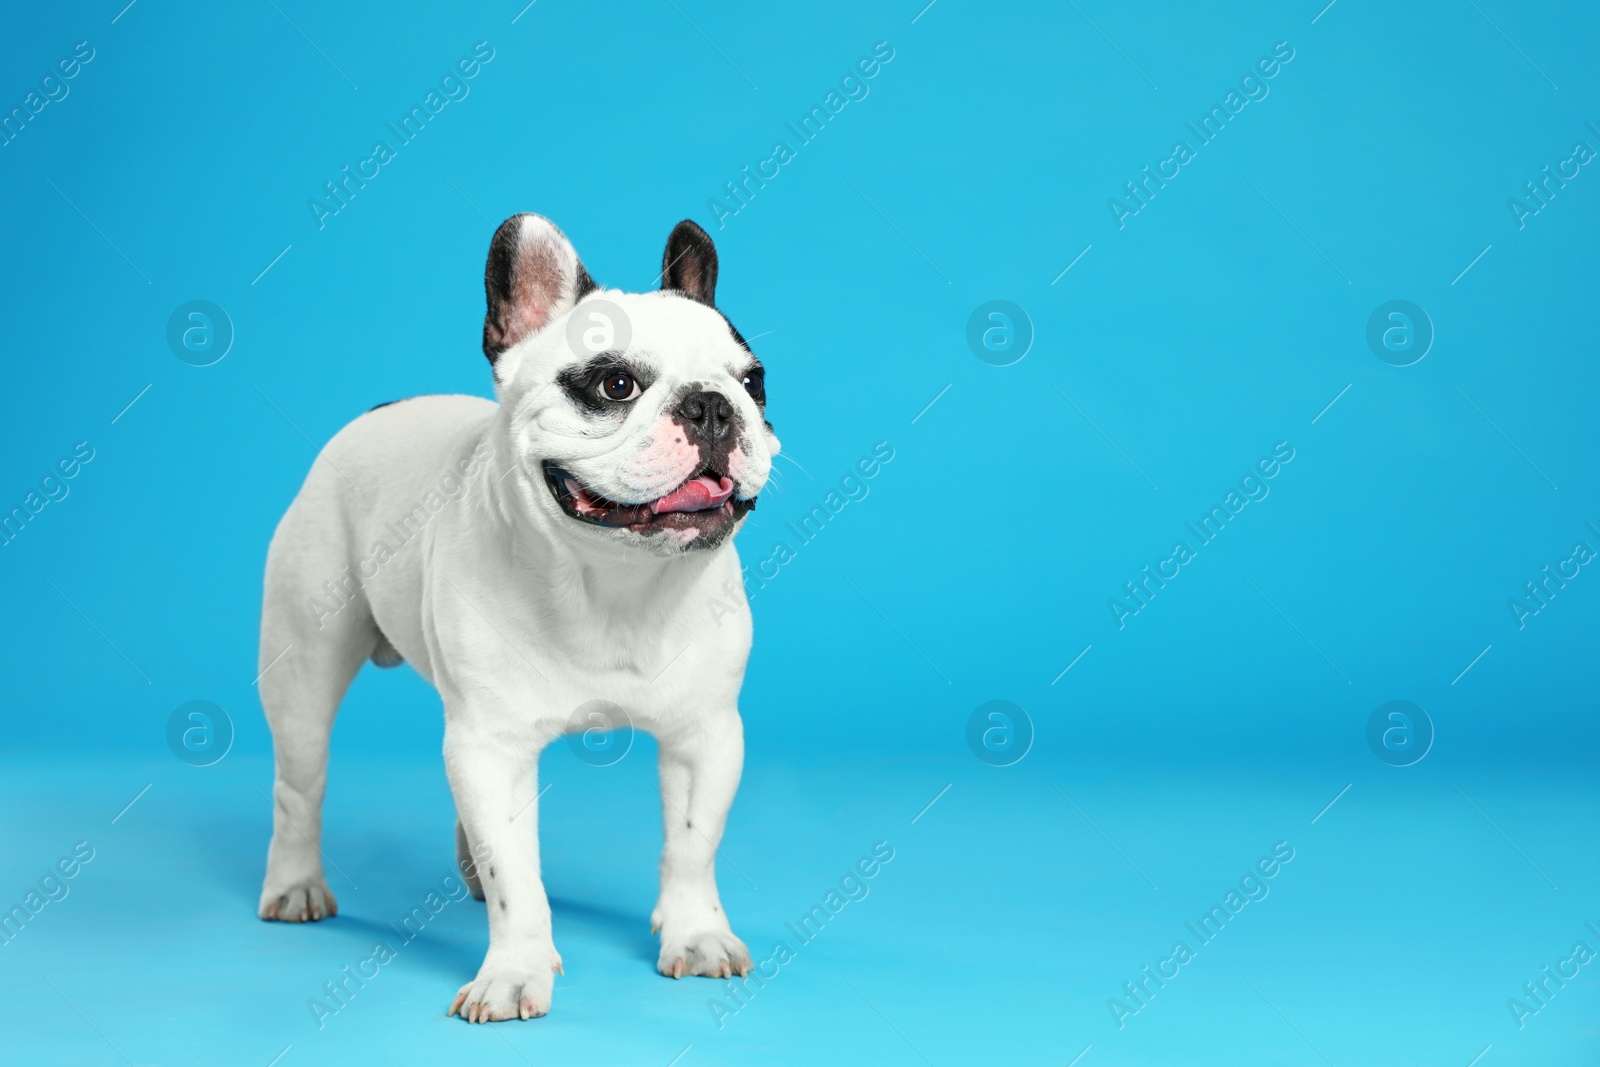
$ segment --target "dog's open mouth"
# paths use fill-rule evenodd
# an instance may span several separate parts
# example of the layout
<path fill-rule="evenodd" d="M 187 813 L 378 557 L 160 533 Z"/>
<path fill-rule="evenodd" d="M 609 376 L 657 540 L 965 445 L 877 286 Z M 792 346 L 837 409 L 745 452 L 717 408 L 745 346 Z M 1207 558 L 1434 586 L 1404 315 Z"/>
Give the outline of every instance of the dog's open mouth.
<path fill-rule="evenodd" d="M 546 480 L 562 509 L 572 518 L 598 526 L 634 529 L 637 533 L 658 530 L 695 530 L 704 535 L 716 533 L 755 507 L 755 499 L 743 500 L 734 498 L 734 483 L 722 472 L 710 469 L 702 470 L 665 495 L 643 502 L 618 502 L 605 497 L 553 462 L 547 461 L 543 464 Z"/>

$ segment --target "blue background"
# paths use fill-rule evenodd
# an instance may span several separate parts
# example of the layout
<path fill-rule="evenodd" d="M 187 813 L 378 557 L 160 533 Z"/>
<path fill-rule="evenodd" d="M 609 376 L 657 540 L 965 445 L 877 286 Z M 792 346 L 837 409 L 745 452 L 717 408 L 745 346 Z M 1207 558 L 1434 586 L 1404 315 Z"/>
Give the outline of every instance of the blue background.
<path fill-rule="evenodd" d="M 1520 628 L 1508 602 L 1581 541 L 1600 550 L 1593 317 L 1600 181 L 1591 162 L 1520 228 L 1508 201 L 1581 142 L 1600 150 L 1596 17 L 1588 5 L 1507 3 L 1146 5 L 808 4 L 781 9 L 681 0 L 618 5 L 390 3 L 370 13 L 281 0 L 222 7 L 120 1 L 10 12 L 0 50 L 0 109 L 9 111 L 84 39 L 95 57 L 0 153 L 6 360 L 0 502 L 8 512 L 81 440 L 95 456 L 0 554 L 5 719 L 0 903 L 9 909 L 80 839 L 96 856 L 0 953 L 0 1061 L 145 1064 L 492 1063 L 1009 1063 L 1542 1064 L 1591 1062 L 1600 1043 L 1600 973 L 1587 966 L 1520 1029 L 1506 1003 L 1583 941 L 1600 950 L 1595 693 L 1600 580 L 1586 567 Z M 254 690 L 263 552 L 319 445 L 372 404 L 428 391 L 487 394 L 480 267 L 495 223 L 527 209 L 556 220 L 603 284 L 649 288 L 670 226 L 692 216 L 721 249 L 719 302 L 769 366 L 770 412 L 790 457 L 739 544 L 748 563 L 786 540 L 796 555 L 753 599 L 758 635 L 743 698 L 750 756 L 719 871 L 726 906 L 759 959 L 878 840 L 896 859 L 735 1017 L 714 1019 L 719 983 L 658 978 L 648 926 L 660 829 L 650 741 L 602 769 L 557 746 L 542 759 L 544 864 L 566 971 L 548 1019 L 470 1030 L 442 1013 L 487 943 L 479 904 L 453 904 L 321 1030 L 305 1004 L 451 871 L 451 814 L 436 697 L 409 669 L 359 677 L 337 725 L 324 846 L 341 915 L 300 929 L 253 918 L 270 824 L 270 741 Z M 1295 450 L 1270 487 L 1121 629 L 1107 604 L 1281 441 Z M 1107 204 L 1283 40 L 1294 60 L 1121 229 Z M 1109 1004 L 1281 840 L 1296 858 L 1121 1029 Z M 323 228 L 307 205 L 482 40 L 495 58 Z M 167 718 L 193 698 L 220 704 L 237 736 L 224 760 L 193 768 L 168 751 Z M 220 304 L 237 335 L 224 360 L 195 368 L 167 347 L 168 316 L 193 298 Z M 1436 738 L 1420 763 L 1389 766 L 1365 740 L 1373 709 L 1398 698 L 1424 708 Z M 1394 298 L 1422 307 L 1436 336 L 1421 362 L 1396 368 L 1367 346 L 1367 318 Z M 999 298 L 1024 308 L 1034 340 L 1020 363 L 991 366 L 966 343 L 973 309 Z M 786 531 L 880 441 L 895 457 L 809 545 Z M 882 40 L 895 55 L 809 145 L 787 130 Z M 709 201 L 782 138 L 797 155 L 722 226 Z M 1015 702 L 1009 759 L 996 768 L 968 748 L 968 718 L 991 699 Z"/>

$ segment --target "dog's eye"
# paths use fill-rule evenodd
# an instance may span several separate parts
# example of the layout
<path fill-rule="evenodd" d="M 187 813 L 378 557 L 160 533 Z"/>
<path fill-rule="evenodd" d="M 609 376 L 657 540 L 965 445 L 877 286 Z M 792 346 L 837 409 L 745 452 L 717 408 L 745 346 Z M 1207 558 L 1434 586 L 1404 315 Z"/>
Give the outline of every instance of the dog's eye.
<path fill-rule="evenodd" d="M 617 402 L 626 402 L 636 399 L 642 391 L 634 377 L 626 371 L 617 370 L 605 373 L 600 382 L 600 390 L 607 399 Z"/>
<path fill-rule="evenodd" d="M 750 371 L 744 376 L 742 383 L 747 393 L 758 403 L 764 402 L 765 398 L 764 385 L 764 371 L 758 368 Z"/>

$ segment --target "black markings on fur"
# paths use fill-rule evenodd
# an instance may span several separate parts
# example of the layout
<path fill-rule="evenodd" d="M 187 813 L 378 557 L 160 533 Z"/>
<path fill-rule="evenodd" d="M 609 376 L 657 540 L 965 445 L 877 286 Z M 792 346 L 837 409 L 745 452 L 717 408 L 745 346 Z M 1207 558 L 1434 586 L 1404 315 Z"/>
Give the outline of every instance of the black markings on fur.
<path fill-rule="evenodd" d="M 597 392 L 594 372 L 586 364 L 565 368 L 557 374 L 556 381 L 571 402 L 586 414 L 597 415 L 605 413 L 606 409 Z"/>
<path fill-rule="evenodd" d="M 752 363 L 741 373 L 734 376 L 741 378 L 741 386 L 745 388 L 746 393 L 752 397 L 760 412 L 765 413 L 766 405 L 765 378 L 766 371 L 764 366 L 759 359 L 755 359 L 752 353 Z M 755 387 L 754 392 L 745 384 L 744 379 L 752 379 Z"/>
<path fill-rule="evenodd" d="M 729 399 L 720 392 L 700 390 L 692 384 L 683 389 L 670 408 L 670 418 L 684 433 L 687 440 L 696 446 L 700 454 L 702 469 L 725 474 L 729 468 L 729 459 L 742 427 L 737 410 Z"/>
<path fill-rule="evenodd" d="M 495 877 L 495 870 L 492 865 L 488 871 L 488 877 L 492 879 Z"/>
<path fill-rule="evenodd" d="M 482 344 L 486 356 L 492 365 L 507 346 L 505 342 L 504 318 L 512 298 L 516 262 L 522 216 L 516 215 L 504 221 L 493 235 L 485 266 L 485 286 L 487 307 Z"/>
<path fill-rule="evenodd" d="M 524 256 L 521 244 L 523 223 L 530 215 L 523 213 L 508 218 L 498 227 L 492 239 L 485 266 L 486 310 L 482 342 L 485 355 L 493 366 L 501 353 L 521 339 L 514 331 L 521 329 L 526 336 L 526 323 L 520 320 L 517 306 L 538 305 L 540 319 L 546 319 L 552 308 L 569 299 L 575 301 L 597 287 L 580 261 L 571 281 L 573 292 L 566 292 L 566 280 L 560 276 L 558 266 L 546 256 Z"/>
<path fill-rule="evenodd" d="M 713 307 L 718 268 L 717 254 L 711 238 L 694 222 L 686 219 L 677 224 L 669 236 L 663 255 L 662 290 L 676 290 L 691 299 Z"/>
<path fill-rule="evenodd" d="M 604 352 L 582 363 L 565 368 L 557 374 L 556 381 L 572 403 L 588 415 L 623 415 L 634 401 L 616 402 L 603 397 L 599 392 L 600 380 L 608 373 L 619 370 L 625 371 L 634 377 L 643 392 L 654 382 L 654 376 L 644 368 L 628 360 L 620 352 Z"/>
<path fill-rule="evenodd" d="M 503 914 L 508 911 L 507 903 L 503 897 L 499 902 L 499 907 Z"/>
<path fill-rule="evenodd" d="M 751 357 L 751 363 L 743 374 L 747 375 L 753 371 L 760 374 L 764 382 L 765 368 L 761 361 L 755 355 L 749 344 L 741 333 L 726 315 L 719 311 L 733 338 Z M 755 398 L 758 408 L 764 414 L 766 406 L 764 383 L 757 398 Z M 772 428 L 769 422 L 766 427 L 770 432 Z M 743 377 L 742 374 L 735 377 Z"/>
<path fill-rule="evenodd" d="M 672 231 L 663 258 L 663 290 L 674 291 L 712 308 L 722 317 L 736 343 L 747 352 L 753 353 L 746 339 L 724 312 L 714 306 L 714 292 L 718 274 L 717 254 L 711 238 L 697 224 L 685 219 Z"/>
<path fill-rule="evenodd" d="M 574 302 L 580 300 L 589 293 L 595 291 L 599 288 L 580 261 L 575 282 Z"/>
<path fill-rule="evenodd" d="M 368 413 L 402 402 L 407 399 L 413 399 L 411 398 L 401 398 L 399 399 L 381 403 L 369 409 L 368 408 Z"/>

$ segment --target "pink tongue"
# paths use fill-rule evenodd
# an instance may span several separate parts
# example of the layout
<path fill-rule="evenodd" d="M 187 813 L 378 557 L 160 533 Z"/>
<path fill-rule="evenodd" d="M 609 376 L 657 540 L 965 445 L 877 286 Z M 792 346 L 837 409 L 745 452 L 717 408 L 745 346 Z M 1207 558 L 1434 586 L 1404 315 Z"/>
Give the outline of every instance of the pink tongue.
<path fill-rule="evenodd" d="M 719 507 L 731 497 L 733 492 L 733 483 L 726 476 L 715 482 L 710 477 L 702 475 L 692 479 L 675 491 L 650 503 L 649 507 L 653 514 L 699 511 Z"/>

